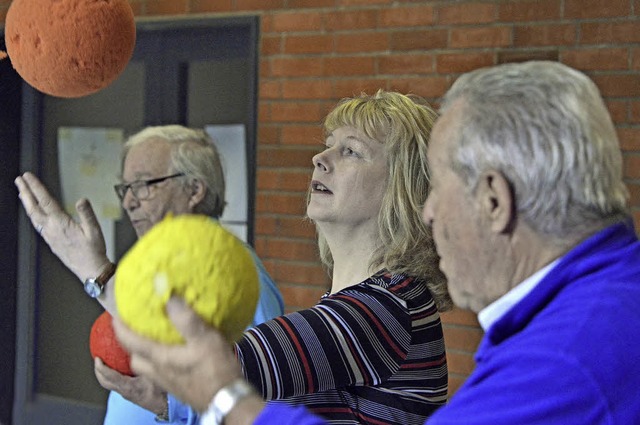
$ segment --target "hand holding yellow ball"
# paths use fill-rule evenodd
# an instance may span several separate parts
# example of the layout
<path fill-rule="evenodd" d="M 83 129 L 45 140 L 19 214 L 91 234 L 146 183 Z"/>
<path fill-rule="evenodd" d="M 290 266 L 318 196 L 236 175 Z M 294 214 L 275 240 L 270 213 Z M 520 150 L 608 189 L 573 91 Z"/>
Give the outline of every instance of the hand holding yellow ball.
<path fill-rule="evenodd" d="M 176 217 L 169 216 L 156 225 L 129 250 L 118 266 L 115 283 L 115 296 L 119 317 L 126 325 L 139 334 L 162 343 L 177 344 L 184 342 L 182 337 L 167 317 L 165 310 L 166 303 L 172 295 L 177 295 L 184 299 L 205 322 L 221 331 L 229 341 L 236 341 L 253 319 L 260 289 L 257 270 L 251 254 L 242 242 L 216 222 L 208 217 L 199 215 L 181 215 Z"/>

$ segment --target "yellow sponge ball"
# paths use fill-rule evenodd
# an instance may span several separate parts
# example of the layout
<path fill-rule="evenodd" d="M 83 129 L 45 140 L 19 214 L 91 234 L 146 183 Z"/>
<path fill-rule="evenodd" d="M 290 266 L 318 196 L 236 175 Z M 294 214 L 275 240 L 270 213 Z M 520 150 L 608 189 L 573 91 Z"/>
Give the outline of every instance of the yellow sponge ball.
<path fill-rule="evenodd" d="M 260 291 L 257 270 L 251 254 L 242 242 L 209 217 L 198 215 L 182 215 L 175 217 L 168 216 L 146 233 L 126 254 L 118 266 L 115 282 L 115 297 L 119 316 L 131 329 L 142 335 L 160 342 L 171 344 L 184 343 L 183 339 L 166 315 L 165 306 L 170 297 L 175 294 L 183 298 L 205 322 L 220 330 L 231 341 L 236 341 L 252 321 Z"/>

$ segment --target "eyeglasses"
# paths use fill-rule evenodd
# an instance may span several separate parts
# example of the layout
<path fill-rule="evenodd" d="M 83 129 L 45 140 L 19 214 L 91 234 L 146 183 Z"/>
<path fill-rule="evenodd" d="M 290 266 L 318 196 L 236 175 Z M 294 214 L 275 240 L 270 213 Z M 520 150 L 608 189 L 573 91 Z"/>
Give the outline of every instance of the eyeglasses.
<path fill-rule="evenodd" d="M 131 189 L 133 196 L 138 200 L 145 200 L 150 196 L 149 186 L 165 181 L 165 180 L 177 177 L 184 176 L 184 173 L 177 173 L 167 176 L 145 180 L 139 180 L 125 184 L 119 184 L 114 186 L 114 189 L 121 202 L 124 198 L 128 189 Z"/>

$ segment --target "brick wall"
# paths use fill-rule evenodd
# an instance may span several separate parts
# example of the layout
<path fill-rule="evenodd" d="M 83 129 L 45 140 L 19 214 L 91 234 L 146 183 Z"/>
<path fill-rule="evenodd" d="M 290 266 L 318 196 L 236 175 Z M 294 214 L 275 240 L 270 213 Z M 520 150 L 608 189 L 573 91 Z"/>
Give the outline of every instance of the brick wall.
<path fill-rule="evenodd" d="M 261 16 L 261 43 L 258 158 L 257 249 L 283 291 L 289 311 L 309 306 L 325 291 L 328 281 L 317 260 L 313 227 L 302 220 L 312 157 L 322 140 L 318 122 L 339 98 L 379 88 L 419 94 L 435 103 L 460 73 L 482 66 L 529 59 L 557 60 L 587 72 L 601 89 L 617 127 L 625 160 L 625 179 L 631 192 L 631 206 L 636 224 L 640 230 L 640 19 L 640 0 L 502 0 L 480 1 L 344 0 L 130 0 L 137 16 L 204 14 L 257 14 Z M 474 315 L 463 310 L 444 314 L 452 389 L 456 389 L 474 367 L 472 355 L 482 335 Z M 0 0 L 0 20 L 4 19 L 10 0 Z"/>

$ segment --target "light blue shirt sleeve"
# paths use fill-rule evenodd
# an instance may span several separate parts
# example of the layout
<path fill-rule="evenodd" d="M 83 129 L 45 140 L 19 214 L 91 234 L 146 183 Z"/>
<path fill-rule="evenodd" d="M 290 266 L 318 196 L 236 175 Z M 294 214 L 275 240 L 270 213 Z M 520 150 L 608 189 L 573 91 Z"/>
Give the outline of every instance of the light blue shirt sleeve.
<path fill-rule="evenodd" d="M 135 425 L 156 425 L 160 423 L 175 425 L 195 425 L 199 423 L 199 414 L 189 406 L 184 404 L 172 395 L 168 394 L 168 412 L 169 422 L 155 421 L 155 414 L 125 399 L 119 394 L 113 391 L 109 395 L 104 425 L 120 425 L 124 424 Z M 253 249 L 247 245 L 247 248 L 252 255 L 258 271 L 260 287 L 260 296 L 252 324 L 254 326 L 270 319 L 284 314 L 284 304 L 282 296 L 276 285 L 264 267 L 261 261 Z"/>

